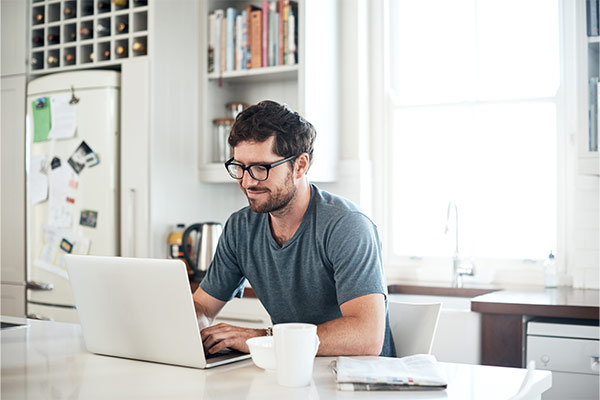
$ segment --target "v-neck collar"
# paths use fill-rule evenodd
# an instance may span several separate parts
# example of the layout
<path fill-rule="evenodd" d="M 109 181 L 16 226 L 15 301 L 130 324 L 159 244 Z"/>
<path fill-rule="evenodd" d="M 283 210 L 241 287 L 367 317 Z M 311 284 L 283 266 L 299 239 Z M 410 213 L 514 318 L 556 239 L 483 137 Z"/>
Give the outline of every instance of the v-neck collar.
<path fill-rule="evenodd" d="M 269 242 L 272 248 L 279 250 L 283 250 L 292 245 L 302 233 L 308 223 L 307 218 L 312 212 L 314 205 L 314 200 L 315 196 L 316 188 L 313 184 L 310 184 L 311 193 L 310 196 L 309 205 L 306 210 L 304 214 L 300 225 L 290 240 L 283 244 L 283 246 L 279 246 L 279 245 L 273 236 L 270 225 L 270 217 L 269 213 L 265 213 L 264 218 L 264 225 L 265 233 L 268 237 Z"/>

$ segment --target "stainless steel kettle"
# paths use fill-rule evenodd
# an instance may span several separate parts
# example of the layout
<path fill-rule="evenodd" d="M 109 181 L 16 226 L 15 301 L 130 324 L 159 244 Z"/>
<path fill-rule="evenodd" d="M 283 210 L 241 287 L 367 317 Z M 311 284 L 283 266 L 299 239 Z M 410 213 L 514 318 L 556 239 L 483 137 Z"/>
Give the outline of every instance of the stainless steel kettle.
<path fill-rule="evenodd" d="M 182 246 L 184 258 L 192 270 L 194 274 L 192 278 L 194 282 L 200 282 L 204 277 L 212 261 L 217 245 L 220 236 L 222 232 L 222 224 L 215 222 L 206 222 L 202 223 L 196 223 L 187 227 L 183 233 L 182 239 L 182 243 L 191 243 L 191 246 Z"/>

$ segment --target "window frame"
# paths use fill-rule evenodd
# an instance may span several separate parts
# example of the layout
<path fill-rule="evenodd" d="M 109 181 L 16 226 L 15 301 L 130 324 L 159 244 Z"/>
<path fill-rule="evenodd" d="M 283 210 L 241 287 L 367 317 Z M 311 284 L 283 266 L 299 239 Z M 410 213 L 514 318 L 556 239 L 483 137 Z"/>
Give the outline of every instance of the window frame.
<path fill-rule="evenodd" d="M 390 42 L 387 34 L 390 30 L 389 21 L 390 0 L 375 0 L 370 8 L 369 25 L 371 92 L 370 122 L 373 166 L 373 190 L 374 219 L 378 224 L 383 244 L 384 265 L 388 279 L 398 278 L 416 280 L 445 280 L 452 279 L 452 253 L 445 257 L 396 256 L 392 249 L 393 228 L 387 223 L 391 220 L 393 202 L 391 191 L 387 189 L 393 182 L 388 165 L 393 159 L 390 141 L 385 132 L 390 132 L 392 111 L 394 106 L 393 95 L 390 85 L 390 63 L 389 56 Z M 556 192 L 557 216 L 556 261 L 559 272 L 565 273 L 568 259 L 568 207 L 569 202 L 568 189 L 572 183 L 568 180 L 574 167 L 570 151 L 569 139 L 577 128 L 577 108 L 572 106 L 576 98 L 577 81 L 574 49 L 576 42 L 576 2 L 567 0 L 557 0 L 559 9 L 559 47 L 560 81 L 556 96 L 552 98 L 556 106 L 557 124 L 557 179 Z M 519 259 L 477 258 L 475 261 L 480 270 L 520 272 L 541 272 L 543 259 Z M 546 101 L 550 98 L 539 98 Z M 476 276 L 473 283 L 479 280 Z"/>

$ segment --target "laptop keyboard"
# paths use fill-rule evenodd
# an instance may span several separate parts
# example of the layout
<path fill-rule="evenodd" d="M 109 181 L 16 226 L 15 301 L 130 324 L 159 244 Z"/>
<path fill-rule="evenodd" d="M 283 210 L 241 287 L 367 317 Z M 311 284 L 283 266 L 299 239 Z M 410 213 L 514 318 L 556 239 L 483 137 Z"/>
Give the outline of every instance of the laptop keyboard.
<path fill-rule="evenodd" d="M 226 348 L 214 354 L 205 354 L 205 359 L 207 360 L 219 357 L 228 356 L 241 355 L 246 354 L 230 348 Z"/>

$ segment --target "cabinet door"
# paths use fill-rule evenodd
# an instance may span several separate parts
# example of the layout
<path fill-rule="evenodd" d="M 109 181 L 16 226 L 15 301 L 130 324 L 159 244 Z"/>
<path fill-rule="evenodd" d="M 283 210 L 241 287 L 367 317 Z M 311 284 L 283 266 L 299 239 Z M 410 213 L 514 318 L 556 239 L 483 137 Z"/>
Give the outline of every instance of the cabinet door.
<path fill-rule="evenodd" d="M 132 257 L 150 257 L 150 228 L 149 195 L 149 141 L 150 136 L 149 123 L 150 119 L 149 110 L 149 68 L 147 60 L 137 60 L 129 62 L 124 62 L 122 68 L 121 81 L 121 255 Z"/>
<path fill-rule="evenodd" d="M 25 315 L 25 285 L 1 284 L 1 315 L 7 316 L 24 317 Z"/>
<path fill-rule="evenodd" d="M 26 72 L 26 53 L 27 46 L 26 41 L 27 11 L 28 1 L 2 0 L 0 4 L 1 8 L 1 21 L 0 25 L 1 33 L 1 43 L 0 47 L 1 51 L 1 65 L 0 69 L 2 76 L 21 74 Z M 6 114 L 2 113 L 3 119 Z"/>
<path fill-rule="evenodd" d="M 1 202 L 1 258 L 0 263 L 1 279 L 3 283 L 24 284 L 26 275 L 26 233 L 25 229 L 26 223 L 25 207 L 26 203 L 25 174 L 25 94 L 26 88 L 25 75 L 16 75 L 9 77 L 3 77 L 1 81 Z"/>

